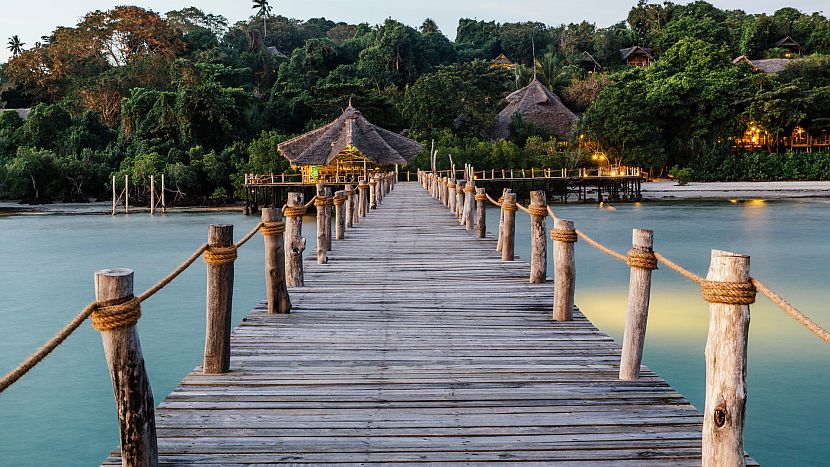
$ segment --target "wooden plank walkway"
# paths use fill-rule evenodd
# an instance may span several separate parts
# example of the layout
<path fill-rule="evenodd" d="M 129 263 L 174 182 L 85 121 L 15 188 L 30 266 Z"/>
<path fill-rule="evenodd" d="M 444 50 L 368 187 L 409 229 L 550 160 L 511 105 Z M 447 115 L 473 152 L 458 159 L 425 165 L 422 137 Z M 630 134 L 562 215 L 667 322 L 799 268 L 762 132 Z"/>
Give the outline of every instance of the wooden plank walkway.
<path fill-rule="evenodd" d="M 457 225 L 448 212 L 414 183 L 402 183 L 342 241 L 335 241 L 328 265 L 306 262 L 306 288 L 291 289 L 294 312 L 288 316 L 268 316 L 261 304 L 233 331 L 231 374 L 205 376 L 196 367 L 156 410 L 161 464 L 390 463 L 487 463 L 504 461 L 557 462 L 576 465 L 699 465 L 702 415 L 662 379 L 646 368 L 637 382 L 617 380 L 620 347 L 576 311 L 574 322 L 551 322 L 552 285 L 528 283 L 529 267 L 524 261 L 501 262 L 493 239 L 477 240 Z M 121 463 L 116 450 L 105 463 Z"/>

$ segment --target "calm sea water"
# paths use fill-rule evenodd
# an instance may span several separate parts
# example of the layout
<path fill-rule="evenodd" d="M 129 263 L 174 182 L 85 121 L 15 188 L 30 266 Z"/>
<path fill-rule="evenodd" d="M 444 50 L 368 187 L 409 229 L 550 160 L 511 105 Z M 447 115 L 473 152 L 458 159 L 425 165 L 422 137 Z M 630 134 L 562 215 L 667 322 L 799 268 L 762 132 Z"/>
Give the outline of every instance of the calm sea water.
<path fill-rule="evenodd" d="M 4 372 L 42 343 L 93 297 L 93 271 L 108 267 L 130 267 L 136 270 L 136 291 L 143 290 L 174 267 L 205 240 L 209 223 L 233 223 L 238 238 L 256 223 L 256 218 L 230 213 L 175 215 L 6 217 L 0 221 L 0 372 Z M 574 220 L 578 227 L 621 252 L 628 249 L 632 227 L 654 228 L 656 248 L 696 272 L 705 274 L 711 247 L 752 254 L 752 274 L 763 279 L 824 325 L 829 327 L 830 277 L 830 201 L 755 201 L 735 203 L 709 202 L 628 204 L 610 207 L 580 206 L 557 207 L 560 216 Z M 0 466 L 91 465 L 99 463 L 118 442 L 112 392 L 98 333 L 85 323 L 71 338 L 26 377 L 0 396 Z M 752 308 L 748 374 L 747 449 L 761 464 L 820 465 L 830 456 L 828 416 L 830 348 L 761 298 Z M 644 361 L 698 407 L 704 406 L 704 350 L 709 312 L 696 287 L 665 268 L 655 272 Z M 139 329 L 148 370 L 157 403 L 202 359 L 204 333 L 204 265 L 200 260 L 160 294 L 145 302 Z M 628 269 L 582 243 L 577 243 L 577 304 L 599 328 L 621 342 L 625 313 Z M 236 269 L 234 319 L 237 323 L 263 296 L 261 241 L 257 236 L 240 254 Z M 529 257 L 527 216 L 520 212 L 517 225 L 517 255 Z M 310 252 L 314 249 L 314 227 L 310 217 L 304 227 Z M 488 214 L 490 230 L 495 230 L 496 211 Z"/>

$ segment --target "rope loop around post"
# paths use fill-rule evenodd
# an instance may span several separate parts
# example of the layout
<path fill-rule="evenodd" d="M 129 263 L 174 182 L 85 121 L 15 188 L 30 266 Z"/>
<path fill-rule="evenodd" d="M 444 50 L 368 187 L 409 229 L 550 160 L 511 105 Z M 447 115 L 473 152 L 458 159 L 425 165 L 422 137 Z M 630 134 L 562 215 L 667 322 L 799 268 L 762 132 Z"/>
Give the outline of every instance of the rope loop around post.
<path fill-rule="evenodd" d="M 527 208 L 528 213 L 532 216 L 539 217 L 546 217 L 548 214 L 547 206 L 543 205 L 538 205 L 530 204 Z"/>
<path fill-rule="evenodd" d="M 474 201 L 480 202 L 487 201 L 487 195 L 485 194 L 476 194 L 474 198 L 476 200 Z"/>
<path fill-rule="evenodd" d="M 657 264 L 658 260 L 654 253 L 655 252 L 632 249 L 627 252 L 626 262 L 629 267 L 650 270 L 654 270 L 658 269 Z"/>
<path fill-rule="evenodd" d="M 90 317 L 92 325 L 97 331 L 109 331 L 123 328 L 137 324 L 141 314 L 140 300 L 133 295 L 119 299 L 95 303 L 93 312 Z"/>
<path fill-rule="evenodd" d="M 514 212 L 518 211 L 518 207 L 516 203 L 511 204 L 503 201 L 502 205 L 502 209 L 507 212 Z"/>
<path fill-rule="evenodd" d="M 361 191 L 365 191 L 367 187 L 366 185 L 358 185 L 358 189 Z"/>
<path fill-rule="evenodd" d="M 454 183 L 448 183 L 447 186 L 448 189 L 454 189 L 456 188 L 456 184 Z"/>
<path fill-rule="evenodd" d="M 275 236 L 284 233 L 286 228 L 285 222 L 281 221 L 274 222 L 264 222 L 260 229 L 260 233 L 264 236 Z"/>
<path fill-rule="evenodd" d="M 208 265 L 219 266 L 233 263 L 237 257 L 237 246 L 221 247 L 211 247 L 209 246 L 204 253 L 203 259 Z"/>
<path fill-rule="evenodd" d="M 346 198 L 344 197 L 333 197 L 335 198 L 332 198 L 334 206 L 340 206 L 346 203 Z"/>
<path fill-rule="evenodd" d="M 466 185 L 463 190 L 466 193 L 475 193 L 476 191 L 476 190 L 475 186 L 467 185 Z"/>
<path fill-rule="evenodd" d="M 578 236 L 575 230 L 551 229 L 550 236 L 551 240 L 566 243 L 576 243 L 578 240 Z"/>
<path fill-rule="evenodd" d="M 306 210 L 306 206 L 300 205 L 302 206 L 287 206 L 283 209 L 283 213 L 285 217 L 301 217 L 305 214 Z"/>
<path fill-rule="evenodd" d="M 377 185 L 377 181 L 373 180 L 369 182 L 368 181 L 368 185 L 373 187 Z"/>
<path fill-rule="evenodd" d="M 755 302 L 756 294 L 756 287 L 751 281 L 745 282 L 726 282 L 703 280 L 700 285 L 703 298 L 710 303 L 717 303 L 735 305 L 748 305 Z"/>
<path fill-rule="evenodd" d="M 314 201 L 314 205 L 319 208 L 320 207 L 324 207 L 333 205 L 333 202 L 331 197 L 321 196 L 318 195 Z"/>
<path fill-rule="evenodd" d="M 346 190 L 344 191 L 346 196 L 352 196 L 356 194 L 356 191 L 354 190 Z"/>

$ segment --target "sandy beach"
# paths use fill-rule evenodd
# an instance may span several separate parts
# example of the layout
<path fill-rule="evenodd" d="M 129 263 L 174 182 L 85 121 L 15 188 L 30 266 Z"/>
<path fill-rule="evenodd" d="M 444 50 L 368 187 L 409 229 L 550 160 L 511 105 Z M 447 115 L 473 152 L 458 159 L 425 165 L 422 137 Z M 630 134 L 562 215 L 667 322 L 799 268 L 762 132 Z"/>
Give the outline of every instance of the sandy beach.
<path fill-rule="evenodd" d="M 706 199 L 781 199 L 804 198 L 830 198 L 830 181 L 739 182 L 692 182 L 685 186 L 678 186 L 675 181 L 657 181 L 642 183 L 642 194 L 644 199 L 659 200 L 669 200 L 674 199 L 683 200 Z"/>

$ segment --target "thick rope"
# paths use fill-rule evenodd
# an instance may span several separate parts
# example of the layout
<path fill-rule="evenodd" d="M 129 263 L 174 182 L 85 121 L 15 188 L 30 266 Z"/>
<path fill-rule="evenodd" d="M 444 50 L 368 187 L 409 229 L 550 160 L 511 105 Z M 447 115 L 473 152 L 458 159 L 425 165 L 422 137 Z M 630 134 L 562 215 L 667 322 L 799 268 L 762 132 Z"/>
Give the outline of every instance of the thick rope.
<path fill-rule="evenodd" d="M 704 280 L 701 284 L 701 291 L 704 299 L 710 303 L 715 303 L 735 305 L 747 305 L 755 302 L 756 290 L 754 285 L 750 281 L 744 282 L 728 282 Z"/>
<path fill-rule="evenodd" d="M 233 246 L 235 249 L 239 248 L 252 238 L 262 227 L 264 223 L 260 222 L 256 226 L 237 242 Z"/>
<path fill-rule="evenodd" d="M 377 185 L 377 182 L 373 180 L 369 182 L 368 181 L 368 185 L 371 187 L 373 187 Z"/>
<path fill-rule="evenodd" d="M 354 190 L 345 190 L 345 194 L 348 198 L 348 196 L 352 196 L 356 194 L 356 191 Z"/>
<path fill-rule="evenodd" d="M 346 198 L 344 197 L 334 197 L 333 200 L 333 204 L 338 207 L 346 203 Z"/>
<path fill-rule="evenodd" d="M 551 229 L 550 236 L 551 240 L 566 243 L 576 243 L 578 239 L 577 234 L 575 230 L 559 229 Z"/>
<path fill-rule="evenodd" d="M 488 201 L 492 203 L 493 205 L 497 207 L 501 207 L 502 198 L 501 198 L 497 201 L 492 198 L 489 194 L 485 194 L 486 197 Z"/>
<path fill-rule="evenodd" d="M 530 204 L 527 208 L 527 212 L 532 216 L 541 217 L 546 217 L 548 214 L 547 206 L 541 205 Z"/>
<path fill-rule="evenodd" d="M 288 218 L 289 217 L 293 218 L 296 217 L 301 217 L 306 213 L 307 208 L 304 204 L 300 206 L 286 206 L 283 210 L 283 215 Z"/>
<path fill-rule="evenodd" d="M 204 252 L 208 248 L 208 244 L 203 244 L 188 258 L 175 269 L 151 287 L 137 297 L 141 302 L 145 301 L 175 279 L 179 275 L 198 259 Z"/>
<path fill-rule="evenodd" d="M 602 245 L 591 238 L 581 231 L 577 229 L 575 231 L 578 236 L 592 246 L 598 250 L 612 257 L 613 258 L 623 262 L 627 262 L 627 257 L 613 250 Z"/>
<path fill-rule="evenodd" d="M 816 323 L 810 318 L 802 313 L 788 302 L 782 297 L 773 291 L 765 284 L 758 279 L 752 278 L 751 281 L 758 292 L 765 296 L 781 309 L 812 332 L 826 343 L 830 344 L 830 331 L 823 328 Z"/>
<path fill-rule="evenodd" d="M 217 266 L 225 265 L 233 263 L 237 257 L 237 247 L 234 245 L 227 247 L 209 247 L 205 250 L 203 259 L 208 265 Z"/>
<path fill-rule="evenodd" d="M 519 203 L 515 203 L 516 207 L 524 212 L 529 214 L 529 209 Z"/>
<path fill-rule="evenodd" d="M 129 296 L 124 298 L 103 302 L 97 302 L 94 310 L 91 315 L 91 321 L 94 328 L 99 331 L 110 331 L 134 325 L 137 323 L 141 315 L 140 301 L 137 297 Z"/>
<path fill-rule="evenodd" d="M 658 269 L 657 264 L 657 259 L 653 252 L 634 249 L 630 249 L 627 254 L 626 261 L 629 267 L 650 270 L 654 270 Z"/>
<path fill-rule="evenodd" d="M 480 202 L 487 201 L 487 195 L 485 194 L 476 194 L 474 198 L 476 200 L 474 201 Z"/>
<path fill-rule="evenodd" d="M 698 284 L 702 284 L 705 280 L 704 278 L 698 275 L 693 273 L 673 262 L 658 252 L 654 252 L 655 257 L 657 258 L 659 262 L 665 265 L 687 279 L 693 282 Z"/>
<path fill-rule="evenodd" d="M 264 236 L 274 236 L 285 233 L 286 226 L 285 222 L 281 221 L 274 222 L 263 222 L 259 232 Z"/>
<path fill-rule="evenodd" d="M 358 185 L 358 190 L 363 191 L 365 191 L 367 187 L 366 185 Z"/>
<path fill-rule="evenodd" d="M 314 201 L 314 205 L 319 208 L 322 207 L 330 206 L 333 204 L 332 199 L 331 197 L 321 196 L 317 196 Z"/>
<path fill-rule="evenodd" d="M 517 203 L 513 203 L 503 202 L 502 205 L 502 209 L 506 212 L 516 212 L 519 208 Z"/>
<path fill-rule="evenodd" d="M 304 208 L 307 210 L 311 205 L 316 203 L 317 199 L 317 196 L 313 197 L 308 201 L 308 202 L 304 204 Z"/>
<path fill-rule="evenodd" d="M 448 183 L 447 186 L 448 189 L 454 189 L 456 188 L 456 184 L 454 183 Z"/>
<path fill-rule="evenodd" d="M 475 186 L 470 185 L 466 185 L 463 190 L 466 193 L 475 193 L 476 191 L 476 190 Z"/>

